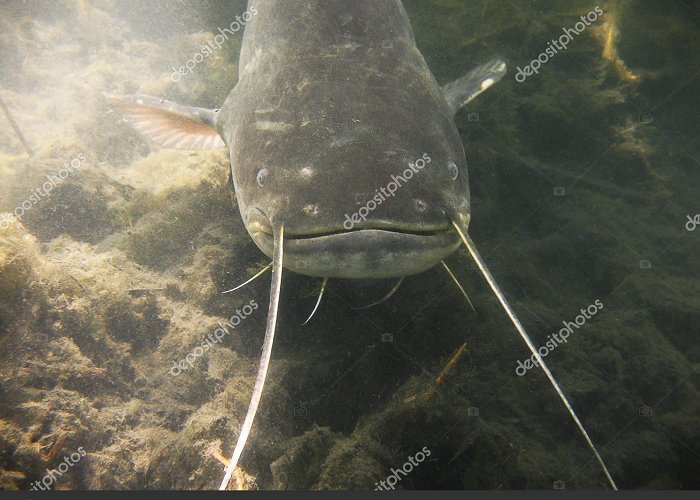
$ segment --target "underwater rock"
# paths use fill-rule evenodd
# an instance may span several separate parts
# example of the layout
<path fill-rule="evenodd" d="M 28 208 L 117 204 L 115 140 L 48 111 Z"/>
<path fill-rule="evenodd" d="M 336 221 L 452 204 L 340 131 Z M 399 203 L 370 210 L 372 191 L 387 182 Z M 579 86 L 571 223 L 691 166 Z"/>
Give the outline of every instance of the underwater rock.
<path fill-rule="evenodd" d="M 279 458 L 270 465 L 272 474 L 273 488 L 283 490 L 311 490 L 321 473 L 323 465 L 334 442 L 342 437 L 332 432 L 329 428 L 321 428 L 316 426 L 297 438 L 292 439 L 289 444 L 289 449 Z"/>
<path fill-rule="evenodd" d="M 112 230 L 112 222 L 109 217 L 108 207 L 106 199 L 98 193 L 88 191 L 81 183 L 65 183 L 54 189 L 49 197 L 27 214 L 23 219 L 26 227 L 42 241 L 48 241 L 61 235 L 68 235 L 77 240 L 93 243 L 100 241 Z"/>
<path fill-rule="evenodd" d="M 168 2 L 9 1 L 0 14 L 1 92 L 37 154 L 28 159 L 10 127 L 0 126 L 0 211 L 8 215 L 69 160 L 83 153 L 87 162 L 19 218 L 0 227 L 0 489 L 25 490 L 81 446 L 88 454 L 51 486 L 58 489 L 216 488 L 243 421 L 253 386 L 264 325 L 269 275 L 232 294 L 222 295 L 270 262 L 249 239 L 235 203 L 226 152 L 163 151 L 142 142 L 103 99 L 102 92 L 160 94 L 192 105 L 219 106 L 237 78 L 238 37 L 177 85 L 171 80 L 171 69 L 193 55 L 225 19 L 245 6 L 200 1 L 200 14 Z M 526 83 L 504 82 L 497 94 L 455 118 L 469 156 L 474 213 L 471 229 L 489 251 L 494 271 L 536 341 L 543 342 L 559 323 L 594 297 L 604 299 L 605 312 L 547 359 L 603 451 L 615 477 L 624 488 L 698 488 L 700 416 L 697 378 L 699 309 L 697 233 L 684 231 L 685 218 L 697 203 L 696 81 L 668 95 L 691 76 L 700 48 L 695 22 L 681 4 L 652 6 L 628 0 L 616 6 L 615 59 L 607 58 L 595 32 L 582 36 Z M 495 302 L 462 255 L 453 257 L 478 312 L 472 313 L 438 271 L 408 278 L 393 300 L 359 315 L 348 306 L 371 302 L 393 285 L 332 282 L 315 319 L 302 329 L 320 283 L 286 272 L 279 328 L 267 389 L 237 476 L 240 488 L 373 489 L 426 446 L 432 454 L 396 484 L 395 489 L 548 489 L 563 479 L 567 489 L 604 488 L 603 479 L 540 372 L 514 376 L 515 362 L 526 354 Z M 590 7 L 583 1 L 565 5 L 549 1 L 514 12 L 507 2 L 443 2 L 426 17 L 423 2 L 406 0 L 420 48 L 442 83 L 457 76 L 474 61 L 493 57 L 494 40 L 512 68 L 532 60 L 558 31 Z M 259 304 L 257 312 L 205 352 L 201 344 L 251 298 Z M 435 381 L 456 348 L 468 341 L 467 351 L 438 388 Z M 624 79 L 620 61 L 637 80 Z M 132 7 L 139 8 L 139 20 L 127 16 Z"/>

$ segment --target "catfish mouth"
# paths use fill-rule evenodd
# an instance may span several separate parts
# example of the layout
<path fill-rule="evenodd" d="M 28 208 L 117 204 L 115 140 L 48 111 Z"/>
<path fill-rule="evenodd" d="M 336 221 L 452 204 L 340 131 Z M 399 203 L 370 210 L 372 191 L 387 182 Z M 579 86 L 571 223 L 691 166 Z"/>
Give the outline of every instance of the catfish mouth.
<path fill-rule="evenodd" d="M 301 274 L 312 276 L 357 279 L 388 278 L 405 276 L 422 272 L 432 267 L 455 251 L 460 243 L 459 236 L 453 228 L 445 227 L 423 230 L 414 230 L 392 227 L 366 227 L 307 234 L 284 233 L 284 267 Z M 262 251 L 270 257 L 274 248 L 274 239 L 267 226 L 249 227 L 251 236 Z"/>
<path fill-rule="evenodd" d="M 399 234 L 419 236 L 436 236 L 448 232 L 454 232 L 454 229 L 449 228 L 437 229 L 433 230 L 415 231 L 389 228 L 377 226 L 378 227 L 369 227 L 347 230 L 341 230 L 315 233 L 295 235 L 291 234 L 285 234 L 285 241 L 291 241 L 310 240 L 318 238 L 330 237 L 365 231 L 376 231 Z M 269 232 L 265 232 L 265 234 L 271 235 Z"/>

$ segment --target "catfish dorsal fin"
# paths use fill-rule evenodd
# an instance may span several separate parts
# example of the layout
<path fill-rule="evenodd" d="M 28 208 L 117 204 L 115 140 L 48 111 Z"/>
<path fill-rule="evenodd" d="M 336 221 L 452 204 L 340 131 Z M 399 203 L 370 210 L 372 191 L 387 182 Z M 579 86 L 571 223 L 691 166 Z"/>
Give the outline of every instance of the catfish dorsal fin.
<path fill-rule="evenodd" d="M 487 63 L 476 68 L 471 71 L 464 76 L 445 85 L 442 87 L 443 94 L 454 115 L 469 102 L 503 78 L 507 69 L 506 63 L 499 59 L 493 59 Z"/>
<path fill-rule="evenodd" d="M 217 111 L 209 109 L 185 106 L 173 102 L 158 98 L 146 96 L 119 96 L 107 95 L 109 99 L 120 107 L 124 113 L 125 121 L 129 123 L 146 138 L 152 142 L 164 148 L 209 150 L 223 148 L 225 144 L 215 127 Z"/>

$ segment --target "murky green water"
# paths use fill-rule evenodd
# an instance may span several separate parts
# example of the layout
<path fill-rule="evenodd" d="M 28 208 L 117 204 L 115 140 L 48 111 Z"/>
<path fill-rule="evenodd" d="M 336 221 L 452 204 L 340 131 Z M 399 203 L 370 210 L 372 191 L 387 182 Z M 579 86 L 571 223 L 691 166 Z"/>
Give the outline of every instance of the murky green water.
<path fill-rule="evenodd" d="M 170 151 L 151 146 L 125 125 L 101 93 L 157 95 L 196 106 L 219 107 L 237 79 L 240 32 L 178 82 L 171 74 L 246 7 L 244 2 L 64 0 L 60 2 L 5 1 L 0 9 L 0 94 L 34 155 L 30 158 L 4 115 L 0 116 L 0 340 L 0 489 L 29 489 L 38 482 L 65 489 L 216 488 L 245 416 L 260 354 L 269 292 L 269 273 L 232 295 L 220 293 L 246 280 L 269 262 L 247 235 L 234 200 L 226 152 Z M 578 413 L 620 489 L 688 489 L 700 487 L 700 419 L 698 415 L 699 233 L 700 145 L 696 137 L 700 80 L 700 3 L 687 0 L 605 2 L 405 0 L 419 47 L 441 85 L 498 56 L 509 64 L 507 77 L 455 116 L 469 165 L 472 211 L 470 233 L 515 310 Z M 595 489 L 608 487 L 601 470 L 540 369 L 519 369 L 530 355 L 464 249 L 447 260 L 474 303 L 473 312 L 442 267 L 405 279 L 396 293 L 381 305 L 358 312 L 350 307 L 380 300 L 397 282 L 330 281 L 317 315 L 303 327 L 322 282 L 288 272 L 284 275 L 278 330 L 268 382 L 237 480 L 240 487 L 299 489 L 371 489 L 409 462 L 412 470 L 394 481 L 396 489 Z M 597 7 L 604 13 L 555 51 L 550 47 Z M 239 309 L 244 317 L 220 342 L 201 344 Z M 182 358 L 191 361 L 184 370 L 173 369 Z M 249 314 L 242 309 L 253 301 L 260 306 Z"/>

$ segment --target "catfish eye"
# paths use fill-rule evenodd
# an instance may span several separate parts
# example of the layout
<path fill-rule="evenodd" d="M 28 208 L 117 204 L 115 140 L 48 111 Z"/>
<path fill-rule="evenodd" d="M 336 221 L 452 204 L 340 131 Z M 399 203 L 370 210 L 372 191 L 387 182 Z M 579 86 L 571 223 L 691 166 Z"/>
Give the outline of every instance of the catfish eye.
<path fill-rule="evenodd" d="M 454 180 L 458 179 L 459 174 L 459 170 L 455 162 L 451 161 L 447 164 L 448 174 L 449 174 L 451 179 Z"/>
<path fill-rule="evenodd" d="M 260 187 L 264 187 L 267 182 L 269 176 L 269 172 L 265 167 L 258 172 L 257 177 L 257 182 Z"/>

